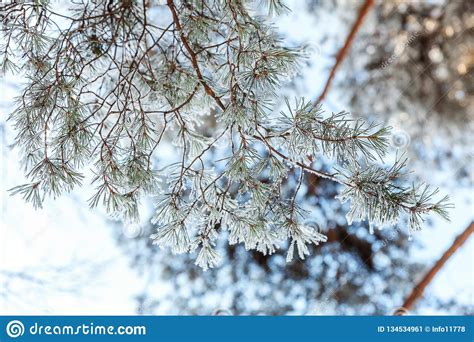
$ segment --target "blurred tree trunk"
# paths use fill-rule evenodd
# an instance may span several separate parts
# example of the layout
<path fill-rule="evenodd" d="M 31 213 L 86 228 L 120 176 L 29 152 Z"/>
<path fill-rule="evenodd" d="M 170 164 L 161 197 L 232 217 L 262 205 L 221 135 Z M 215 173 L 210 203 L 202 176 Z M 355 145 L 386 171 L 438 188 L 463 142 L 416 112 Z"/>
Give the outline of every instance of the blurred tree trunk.
<path fill-rule="evenodd" d="M 450 257 L 465 243 L 474 230 L 474 222 L 471 222 L 469 226 L 465 229 L 463 233 L 459 235 L 441 257 L 434 265 L 421 281 L 417 284 L 405 301 L 402 307 L 408 310 L 412 308 L 415 302 L 422 296 L 425 289 L 429 284 L 435 276 L 442 268 Z"/>
<path fill-rule="evenodd" d="M 326 95 L 337 70 L 341 64 L 347 54 L 352 43 L 358 31 L 362 25 L 365 18 L 370 9 L 373 5 L 373 0 L 366 0 L 361 8 L 349 34 L 346 39 L 344 44 L 337 54 L 336 58 L 336 62 L 331 70 L 322 93 L 320 95 L 316 101 L 316 104 L 320 103 Z"/>

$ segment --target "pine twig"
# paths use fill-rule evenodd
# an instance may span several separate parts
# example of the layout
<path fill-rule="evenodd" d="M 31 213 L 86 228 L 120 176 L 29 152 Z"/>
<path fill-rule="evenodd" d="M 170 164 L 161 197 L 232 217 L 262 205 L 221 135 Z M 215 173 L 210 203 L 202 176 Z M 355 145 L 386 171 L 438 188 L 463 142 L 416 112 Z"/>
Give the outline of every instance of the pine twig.
<path fill-rule="evenodd" d="M 366 15 L 369 11 L 373 4 L 373 0 L 366 0 L 364 4 L 361 8 L 349 34 L 346 39 L 345 43 L 339 51 L 336 57 L 336 62 L 333 67 L 326 82 L 324 89 L 314 104 L 319 104 L 323 100 L 327 93 L 330 86 L 335 75 L 337 70 L 347 54 L 356 34 L 362 25 L 363 22 Z"/>
<path fill-rule="evenodd" d="M 450 247 L 446 251 L 425 276 L 414 288 L 411 293 L 407 298 L 404 303 L 402 307 L 406 309 L 410 309 L 414 304 L 422 295 L 425 289 L 430 283 L 435 276 L 442 268 L 447 261 L 467 240 L 474 230 L 474 220 L 454 241 Z"/>
<path fill-rule="evenodd" d="M 196 73 L 198 79 L 204 88 L 207 94 L 213 98 L 217 103 L 222 110 L 225 110 L 225 106 L 222 102 L 217 96 L 213 89 L 206 83 L 203 76 L 198 63 L 197 59 L 196 54 L 193 50 L 188 40 L 184 34 L 182 30 L 182 26 L 178 16 L 176 7 L 173 0 L 167 0 L 167 5 L 170 9 L 173 17 L 173 21 L 179 33 L 183 45 L 190 56 L 191 63 Z"/>

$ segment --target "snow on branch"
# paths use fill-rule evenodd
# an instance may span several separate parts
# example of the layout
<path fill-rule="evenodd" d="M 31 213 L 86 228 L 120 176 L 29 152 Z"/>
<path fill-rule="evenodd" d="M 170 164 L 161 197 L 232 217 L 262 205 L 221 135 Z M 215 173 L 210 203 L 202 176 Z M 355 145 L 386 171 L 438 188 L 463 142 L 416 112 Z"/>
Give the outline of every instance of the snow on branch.
<path fill-rule="evenodd" d="M 95 190 L 90 199 L 91 207 L 104 206 L 110 214 L 130 220 L 138 219 L 139 200 L 148 194 L 156 197 L 156 210 L 153 221 L 158 231 L 152 237 L 154 243 L 178 254 L 199 249 L 196 263 L 205 269 L 216 265 L 220 259 L 214 248 L 223 231 L 228 231 L 228 243 L 240 243 L 264 253 L 272 253 L 287 240 L 289 244 L 288 260 L 292 259 L 295 249 L 301 258 L 309 253 L 308 245 L 324 242 L 327 238 L 305 223 L 306 212 L 299 206 L 298 193 L 306 172 L 342 184 L 341 200 L 350 202 L 349 221 L 366 219 L 373 224 L 394 224 L 403 213 L 410 217 L 410 231 L 420 230 L 424 215 L 435 212 L 447 218 L 448 200 L 433 201 L 437 191 L 425 186 L 403 184 L 403 171 L 407 161 L 400 160 L 387 168 L 380 165 L 386 152 L 389 128 L 350 118 L 345 112 L 326 115 L 316 104 L 301 99 L 289 100 L 281 112 L 277 105 L 278 89 L 299 70 L 302 49 L 286 47 L 267 19 L 274 13 L 282 13 L 287 9 L 281 1 L 265 1 L 266 6 L 260 7 L 253 1 L 168 1 L 164 4 L 153 2 L 121 1 L 113 2 L 89 1 L 69 3 L 61 13 L 48 1 L 13 3 L 5 6 L 0 51 L 0 65 L 3 71 L 25 75 L 27 81 L 9 119 L 16 131 L 16 144 L 23 152 L 26 174 L 30 182 L 12 189 L 12 193 L 20 195 L 40 208 L 46 196 L 56 197 L 81 185 L 87 168 L 92 167 Z M 167 165 L 156 155 L 170 143 L 174 144 L 176 159 Z M 281 190 L 294 168 L 300 172 L 298 184 L 291 194 Z M 330 172 L 317 169 L 314 162 L 320 156 L 332 158 L 337 166 Z"/>

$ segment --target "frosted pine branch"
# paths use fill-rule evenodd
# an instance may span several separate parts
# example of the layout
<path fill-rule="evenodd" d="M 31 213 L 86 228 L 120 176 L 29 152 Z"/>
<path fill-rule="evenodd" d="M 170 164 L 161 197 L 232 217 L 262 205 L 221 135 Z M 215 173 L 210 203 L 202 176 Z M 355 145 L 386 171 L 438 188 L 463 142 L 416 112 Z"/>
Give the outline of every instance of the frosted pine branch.
<path fill-rule="evenodd" d="M 301 49 L 286 47 L 266 19 L 272 14 L 285 12 L 286 6 L 280 1 L 264 1 L 264 8 L 252 1 L 167 1 L 166 5 L 153 1 L 127 1 L 107 2 L 86 0 L 65 4 L 66 10 L 59 13 L 55 5 L 46 1 L 14 3 L 3 6 L 3 28 L 0 49 L 0 66 L 4 71 L 24 75 L 27 81 L 9 119 L 16 131 L 16 146 L 22 150 L 28 183 L 12 189 L 12 194 L 19 194 L 39 208 L 47 196 L 55 197 L 73 190 L 84 181 L 84 170 L 92 168 L 95 190 L 89 201 L 91 207 L 104 206 L 111 215 L 130 220 L 137 220 L 139 200 L 145 196 L 156 197 L 156 211 L 152 221 L 158 229 L 152 237 L 155 244 L 170 248 L 173 253 L 197 251 L 197 264 L 205 269 L 217 265 L 219 258 L 214 247 L 227 231 L 229 244 L 243 243 L 247 248 L 270 254 L 285 242 L 289 244 L 288 261 L 295 252 L 302 258 L 309 254 L 309 245 L 324 242 L 326 237 L 305 221 L 306 214 L 300 207 L 298 194 L 307 172 L 342 184 L 341 200 L 351 202 L 348 220 L 368 220 L 372 225 L 395 224 L 404 213 L 410 217 L 410 231 L 419 230 L 426 215 L 434 211 L 447 219 L 448 200 L 434 201 L 435 192 L 424 186 L 404 186 L 403 174 L 407 161 L 398 161 L 388 169 L 380 166 L 386 153 L 389 128 L 350 118 L 345 112 L 326 115 L 318 106 L 303 99 L 287 100 L 285 109 L 277 106 L 278 89 L 300 69 Z M 170 143 L 174 145 L 176 160 L 168 165 L 157 157 L 159 150 Z M 329 172 L 315 168 L 314 161 L 322 156 L 333 159 L 338 166 Z M 289 193 L 282 190 L 294 169 L 299 171 L 298 185 Z"/>

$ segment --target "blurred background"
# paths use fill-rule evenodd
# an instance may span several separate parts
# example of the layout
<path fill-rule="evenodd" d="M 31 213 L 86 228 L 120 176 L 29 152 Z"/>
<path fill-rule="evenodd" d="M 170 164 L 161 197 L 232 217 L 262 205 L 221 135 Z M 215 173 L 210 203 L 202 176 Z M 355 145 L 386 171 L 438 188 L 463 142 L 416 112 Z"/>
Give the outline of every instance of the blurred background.
<path fill-rule="evenodd" d="M 149 222 L 153 209 L 153 199 L 143 200 L 141 223 L 127 224 L 112 220 L 102 211 L 88 209 L 87 200 L 92 192 L 88 185 L 54 200 L 47 200 L 42 210 L 35 210 L 19 197 L 10 197 L 7 190 L 24 181 L 18 150 L 12 147 L 14 132 L 6 118 L 21 87 L 21 80 L 6 74 L 0 80 L 1 200 L 0 253 L 0 314 L 135 314 L 190 315 L 228 314 L 239 315 L 389 315 L 400 309 L 416 285 L 451 245 L 457 236 L 472 224 L 474 216 L 473 192 L 474 38 L 474 3 L 468 0 L 392 1 L 350 1 L 295 0 L 286 2 L 292 13 L 273 18 L 274 24 L 289 46 L 304 46 L 307 57 L 299 73 L 282 91 L 283 96 L 316 99 L 323 93 L 332 69 L 333 77 L 322 101 L 323 109 L 329 112 L 348 111 L 355 117 L 392 126 L 390 157 L 404 152 L 409 158 L 412 181 L 425 181 L 449 195 L 455 207 L 451 212 L 451 223 L 431 216 L 424 230 L 410 238 L 405 223 L 370 234 L 367 223 L 348 225 L 345 216 L 348 208 L 335 199 L 338 189 L 333 183 L 310 176 L 305 180 L 304 207 L 311 211 L 311 218 L 328 237 L 328 242 L 313 248 L 308 259 L 285 263 L 285 248 L 271 256 L 246 251 L 242 245 L 230 246 L 223 240 L 218 250 L 224 257 L 219 267 L 204 272 L 194 264 L 195 255 L 173 255 L 152 245 L 149 236 L 155 231 Z M 450 257 L 407 313 L 473 315 L 474 271 L 474 238 L 471 237 Z M 294 184 L 289 176 L 288 189 Z"/>

